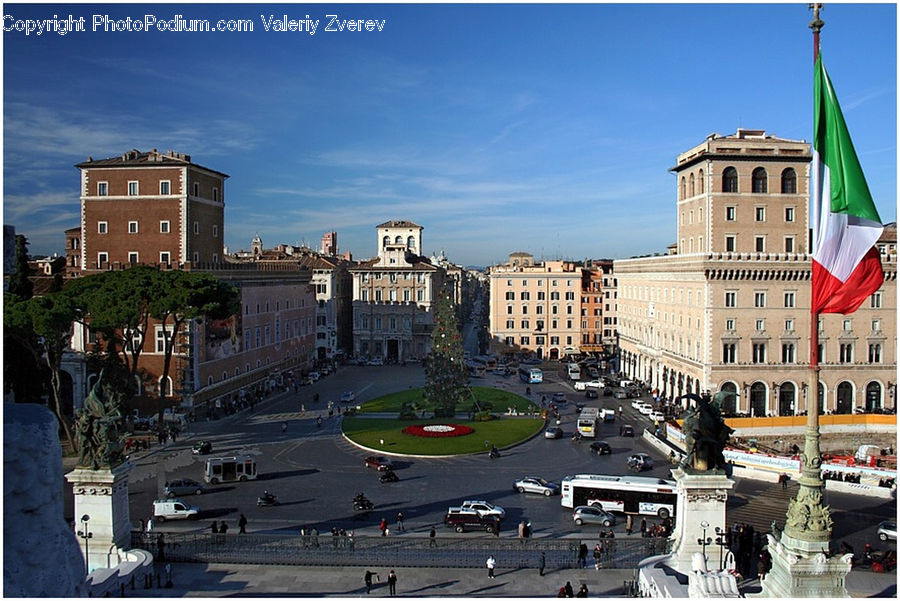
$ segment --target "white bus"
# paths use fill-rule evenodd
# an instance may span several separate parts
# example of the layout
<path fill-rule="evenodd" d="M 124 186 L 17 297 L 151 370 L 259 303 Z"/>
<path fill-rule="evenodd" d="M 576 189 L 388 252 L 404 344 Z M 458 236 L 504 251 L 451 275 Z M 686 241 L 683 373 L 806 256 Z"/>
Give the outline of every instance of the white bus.
<path fill-rule="evenodd" d="M 580 366 L 576 363 L 568 363 L 567 366 L 568 377 L 572 380 L 579 380 L 581 375 L 580 370 Z"/>
<path fill-rule="evenodd" d="M 599 418 L 599 408 L 585 407 L 581 412 L 577 420 L 577 431 L 584 437 L 595 437 Z"/>
<path fill-rule="evenodd" d="M 543 375 L 541 369 L 523 365 L 519 367 L 518 372 L 521 380 L 526 383 L 531 384 L 541 383 L 543 379 Z"/>
<path fill-rule="evenodd" d="M 207 483 L 214 484 L 218 484 L 222 482 L 244 481 L 257 479 L 257 465 L 255 459 L 248 455 L 239 455 L 241 456 L 211 458 L 207 459 L 204 474 L 204 479 Z"/>
<path fill-rule="evenodd" d="M 647 477 L 601 475 L 590 474 L 584 475 L 567 476 L 562 479 L 561 496 L 561 506 L 571 508 L 583 505 L 591 505 L 600 506 L 603 510 L 638 515 L 655 515 L 662 519 L 675 515 L 677 501 L 676 482 L 669 480 Z"/>

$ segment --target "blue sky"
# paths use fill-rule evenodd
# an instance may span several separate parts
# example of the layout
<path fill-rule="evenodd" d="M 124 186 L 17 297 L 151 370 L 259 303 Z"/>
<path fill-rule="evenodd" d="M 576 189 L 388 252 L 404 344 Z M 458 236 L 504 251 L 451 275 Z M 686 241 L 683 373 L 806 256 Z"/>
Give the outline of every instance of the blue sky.
<path fill-rule="evenodd" d="M 34 5 L 6 3 L 3 11 L 14 20 L 85 17 L 87 32 L 30 34 L 14 30 L 3 33 L 3 221 L 29 237 L 32 254 L 63 252 L 65 229 L 79 225 L 78 172 L 72 165 L 85 159 L 117 156 L 130 149 L 173 149 L 190 154 L 196 163 L 227 173 L 225 242 L 230 251 L 248 247 L 257 232 L 267 246 L 282 243 L 317 245 L 324 231 L 337 230 L 339 246 L 361 259 L 375 255 L 375 225 L 390 219 L 409 219 L 423 226 L 425 253 L 445 251 L 452 261 L 472 266 L 502 262 L 511 251 L 526 251 L 545 258 L 623 257 L 662 251 L 675 238 L 675 157 L 713 132 L 729 135 L 739 127 L 764 129 L 782 138 L 811 139 L 812 41 L 807 4 L 393 5 L 264 5 L 260 4 Z M 822 52 L 883 222 L 896 221 L 897 177 L 896 5 L 828 4 L 823 11 Z M 250 19 L 254 32 L 92 32 L 93 15 L 165 21 L 175 18 Z M 320 20 L 316 34 L 266 31 L 262 17 Z M 384 20 L 383 31 L 325 32 L 329 13 L 344 19 Z"/>

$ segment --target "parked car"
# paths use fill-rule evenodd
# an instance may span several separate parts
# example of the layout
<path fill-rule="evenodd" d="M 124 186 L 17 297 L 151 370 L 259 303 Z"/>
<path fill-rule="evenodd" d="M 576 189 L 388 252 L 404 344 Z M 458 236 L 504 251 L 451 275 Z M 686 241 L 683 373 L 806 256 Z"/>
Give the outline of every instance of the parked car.
<path fill-rule="evenodd" d="M 180 499 L 161 499 L 153 501 L 153 517 L 159 522 L 163 522 L 169 519 L 192 519 L 196 518 L 200 511 L 198 507 L 190 505 Z"/>
<path fill-rule="evenodd" d="M 557 392 L 553 394 L 552 401 L 556 403 L 563 404 L 567 402 L 567 400 L 566 396 L 564 392 Z"/>
<path fill-rule="evenodd" d="M 625 424 L 620 427 L 620 436 L 630 437 L 634 437 L 634 429 L 632 425 Z"/>
<path fill-rule="evenodd" d="M 589 381 L 585 382 L 585 387 L 590 388 L 600 389 L 604 387 L 602 382 L 598 379 L 594 379 Z"/>
<path fill-rule="evenodd" d="M 627 392 L 624 390 L 616 390 L 614 393 L 614 398 L 619 399 L 624 399 L 628 398 Z"/>
<path fill-rule="evenodd" d="M 652 459 L 647 453 L 634 453 L 627 459 L 627 464 L 629 468 L 639 472 L 652 469 L 653 465 Z"/>
<path fill-rule="evenodd" d="M 636 388 L 629 388 L 627 391 L 629 397 L 632 398 L 638 398 L 642 395 L 640 389 Z"/>
<path fill-rule="evenodd" d="M 210 441 L 201 440 L 193 444 L 191 454 L 204 455 L 211 453 L 212 449 L 212 445 Z"/>
<path fill-rule="evenodd" d="M 356 397 L 354 391 L 346 391 L 342 393 L 340 401 L 343 403 L 349 403 L 355 401 Z"/>
<path fill-rule="evenodd" d="M 605 397 L 612 396 L 613 394 L 613 389 L 610 387 L 606 386 L 603 390 L 603 396 Z"/>
<path fill-rule="evenodd" d="M 541 494 L 545 496 L 549 496 L 559 494 L 560 490 L 559 485 L 548 481 L 542 478 L 538 477 L 529 476 L 516 481 L 512 487 L 520 493 L 534 493 Z"/>
<path fill-rule="evenodd" d="M 473 512 L 482 515 L 492 515 L 502 519 L 505 515 L 505 511 L 502 507 L 494 505 L 484 500 L 464 500 L 459 507 L 448 507 L 448 513 L 465 512 Z"/>
<path fill-rule="evenodd" d="M 600 455 L 611 454 L 612 452 L 610 445 L 604 441 L 598 441 L 591 443 L 590 448 L 591 452 Z"/>
<path fill-rule="evenodd" d="M 384 361 L 383 357 L 374 357 L 370 359 L 369 360 L 367 364 L 370 366 L 382 366 L 384 365 Z"/>
<path fill-rule="evenodd" d="M 643 415 L 648 416 L 653 412 L 653 406 L 648 403 L 641 403 L 636 406 L 639 413 Z"/>
<path fill-rule="evenodd" d="M 577 506 L 573 512 L 573 519 L 576 525 L 589 524 L 598 524 L 608 528 L 616 524 L 616 517 L 611 513 L 606 511 L 599 507 L 593 506 Z"/>
<path fill-rule="evenodd" d="M 365 458 L 365 467 L 375 467 L 379 471 L 385 471 L 393 468 L 393 464 L 388 458 L 381 456 L 369 456 Z"/>
<path fill-rule="evenodd" d="M 883 521 L 878 525 L 877 534 L 881 541 L 893 540 L 897 540 L 897 525 L 896 521 Z"/>
<path fill-rule="evenodd" d="M 444 517 L 444 522 L 447 527 L 452 528 L 457 532 L 461 533 L 468 530 L 482 530 L 491 533 L 499 532 L 500 518 L 495 515 L 483 515 L 473 512 L 457 512 L 455 513 L 449 513 Z"/>
<path fill-rule="evenodd" d="M 585 392 L 585 397 L 588 398 L 599 398 L 599 394 L 597 389 L 595 388 L 587 388 Z"/>
<path fill-rule="evenodd" d="M 663 422 L 666 420 L 666 416 L 661 412 L 656 410 L 652 410 L 648 416 L 651 421 L 657 422 Z"/>
<path fill-rule="evenodd" d="M 198 495 L 203 493 L 205 489 L 199 482 L 189 479 L 177 479 L 165 483 L 165 495 L 169 498 L 173 498 L 177 496 L 193 494 Z"/>
<path fill-rule="evenodd" d="M 557 439 L 562 438 L 563 434 L 563 430 L 561 428 L 553 426 L 555 427 L 550 427 L 546 429 L 544 434 L 545 438 L 552 439 Z"/>

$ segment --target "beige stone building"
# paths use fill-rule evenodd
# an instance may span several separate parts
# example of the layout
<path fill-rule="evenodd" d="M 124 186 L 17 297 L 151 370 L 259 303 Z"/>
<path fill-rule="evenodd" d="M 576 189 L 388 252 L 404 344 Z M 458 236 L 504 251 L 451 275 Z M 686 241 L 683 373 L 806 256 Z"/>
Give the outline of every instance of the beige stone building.
<path fill-rule="evenodd" d="M 579 352 L 581 335 L 582 268 L 569 261 L 547 261 L 536 265 L 531 254 L 518 252 L 511 254 L 508 263 L 490 267 L 489 274 L 490 308 L 489 330 L 491 338 L 490 351 L 495 354 L 532 353 L 541 358 L 557 359 L 565 354 Z"/>
<path fill-rule="evenodd" d="M 412 358 L 423 358 L 430 352 L 433 317 L 431 307 L 444 282 L 444 269 L 434 265 L 422 254 L 422 227 L 411 221 L 387 221 L 377 226 L 378 256 L 349 269 L 353 282 L 353 353 L 359 357 L 380 357 L 387 361 L 402 361 Z"/>
<path fill-rule="evenodd" d="M 622 371 L 670 398 L 692 392 L 730 390 L 738 394 L 735 402 L 725 407 L 730 413 L 753 415 L 791 415 L 806 412 L 809 355 L 811 266 L 808 248 L 809 145 L 803 141 L 779 139 L 760 130 L 740 130 L 729 136 L 710 135 L 703 143 L 680 155 L 672 169 L 677 179 L 677 249 L 670 255 L 614 261 L 618 289 L 618 326 Z M 825 412 L 878 411 L 895 406 L 896 374 L 896 224 L 891 224 L 880 241 L 886 283 L 853 315 L 822 315 L 819 326 L 820 366 L 819 401 Z"/>

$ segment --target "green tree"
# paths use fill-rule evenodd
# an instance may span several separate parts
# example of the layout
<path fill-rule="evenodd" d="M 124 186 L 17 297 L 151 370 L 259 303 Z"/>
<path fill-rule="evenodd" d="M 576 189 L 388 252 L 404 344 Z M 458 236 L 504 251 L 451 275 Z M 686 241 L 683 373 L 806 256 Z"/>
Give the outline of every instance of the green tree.
<path fill-rule="evenodd" d="M 434 404 L 436 417 L 454 417 L 457 405 L 464 402 L 472 397 L 468 382 L 468 371 L 465 365 L 461 334 L 459 330 L 453 301 L 449 291 L 443 288 L 434 302 L 434 327 L 432 331 L 432 352 L 426 367 L 426 378 L 425 393 L 428 399 Z"/>
<path fill-rule="evenodd" d="M 163 372 L 161 376 L 161 382 L 168 382 L 172 358 L 176 346 L 177 336 L 188 320 L 200 317 L 215 319 L 223 319 L 240 311 L 237 290 L 231 285 L 209 274 L 176 270 L 158 272 L 159 276 L 155 281 L 155 288 L 149 308 L 150 315 L 162 325 L 164 336 Z M 159 419 L 162 424 L 164 403 L 166 392 L 165 386 L 161 385 L 159 389 L 159 398 L 160 402 Z"/>
<path fill-rule="evenodd" d="M 30 273 L 30 269 L 28 265 L 27 239 L 24 235 L 18 234 L 15 240 L 15 272 L 9 277 L 8 286 L 8 292 L 23 300 L 31 299 L 33 293 L 33 284 L 28 277 Z"/>

